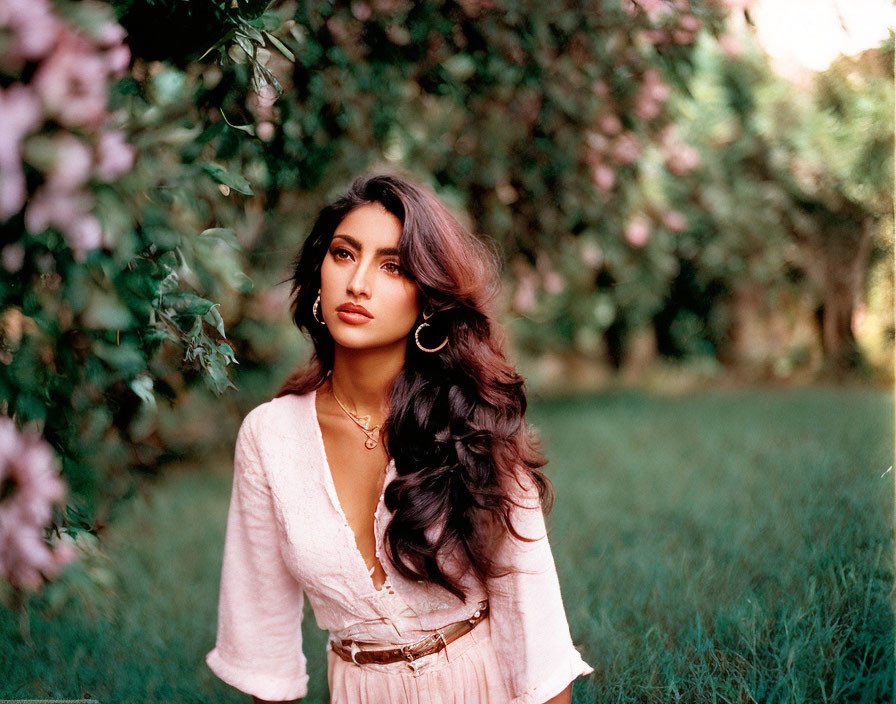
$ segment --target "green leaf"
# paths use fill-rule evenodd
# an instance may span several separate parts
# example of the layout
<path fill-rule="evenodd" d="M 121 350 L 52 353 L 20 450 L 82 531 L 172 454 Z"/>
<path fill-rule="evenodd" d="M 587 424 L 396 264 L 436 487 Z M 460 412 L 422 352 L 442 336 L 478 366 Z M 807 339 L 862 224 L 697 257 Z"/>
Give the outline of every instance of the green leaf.
<path fill-rule="evenodd" d="M 226 124 L 236 129 L 241 130 L 246 132 L 252 136 L 256 136 L 255 126 L 250 124 L 244 125 L 235 125 L 230 122 L 227 118 L 223 111 L 224 110 L 219 109 Z"/>
<path fill-rule="evenodd" d="M 261 31 L 256 28 L 249 23 L 243 22 L 240 28 L 237 32 L 237 34 L 242 33 L 251 41 L 258 45 L 264 45 L 264 38 Z"/>
<path fill-rule="evenodd" d="M 228 41 L 233 38 L 235 31 L 236 30 L 232 29 L 219 39 L 207 50 L 196 61 L 202 61 L 209 53 L 218 48 Z"/>
<path fill-rule="evenodd" d="M 200 233 L 201 238 L 209 240 L 216 240 L 226 244 L 238 251 L 242 251 L 242 247 L 237 239 L 233 230 L 229 228 L 210 228 Z"/>
<path fill-rule="evenodd" d="M 176 315 L 189 315 L 204 316 L 215 304 L 192 293 L 186 292 L 165 293 L 161 298 L 162 308 L 172 308 Z"/>
<path fill-rule="evenodd" d="M 222 337 L 226 338 L 226 336 L 223 319 L 216 307 L 213 307 L 205 315 L 205 319 L 209 324 L 213 325 Z"/>
<path fill-rule="evenodd" d="M 238 31 L 235 34 L 234 38 L 239 46 L 246 54 L 249 58 L 254 58 L 255 54 L 256 46 L 247 36 Z"/>
<path fill-rule="evenodd" d="M 264 33 L 273 46 L 279 50 L 289 61 L 294 62 L 295 58 L 294 54 L 289 50 L 283 42 L 269 32 L 265 31 Z"/>
<path fill-rule="evenodd" d="M 218 182 L 228 186 L 234 190 L 247 195 L 254 195 L 254 194 L 248 181 L 240 175 L 228 172 L 226 168 L 219 164 L 213 163 L 203 165 L 203 169 Z"/>
<path fill-rule="evenodd" d="M 218 351 L 225 355 L 230 356 L 234 356 L 234 351 L 230 345 L 226 343 L 219 343 L 217 347 Z"/>

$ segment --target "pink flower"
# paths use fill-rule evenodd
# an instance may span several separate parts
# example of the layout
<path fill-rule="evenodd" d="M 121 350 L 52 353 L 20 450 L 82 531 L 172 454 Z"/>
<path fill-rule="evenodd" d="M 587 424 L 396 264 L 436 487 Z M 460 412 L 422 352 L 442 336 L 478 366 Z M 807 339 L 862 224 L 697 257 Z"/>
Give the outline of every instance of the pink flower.
<path fill-rule="evenodd" d="M 73 191 L 85 183 L 89 178 L 93 164 L 93 159 L 90 148 L 81 140 L 66 131 L 55 136 L 53 140 L 55 148 L 54 163 L 52 168 L 47 176 L 47 184 L 49 188 L 57 190 Z"/>
<path fill-rule="evenodd" d="M 39 589 L 43 577 L 55 577 L 59 567 L 74 557 L 72 549 L 52 550 L 42 536 L 52 519 L 52 506 L 65 500 L 68 489 L 58 474 L 56 458 L 50 446 L 39 436 L 20 434 L 10 418 L 3 416 L 0 420 L 0 482 L 12 489 L 0 503 L 0 573 L 15 586 L 30 590 Z"/>
<path fill-rule="evenodd" d="M 107 95 L 107 68 L 103 58 L 79 35 L 65 27 L 52 54 L 39 67 L 34 78 L 34 84 L 42 99 L 47 112 L 65 126 L 96 128 L 106 115 Z"/>
<path fill-rule="evenodd" d="M 616 114 L 610 114 L 602 117 L 598 123 L 598 127 L 602 133 L 612 136 L 618 134 L 622 129 L 622 123 Z"/>
<path fill-rule="evenodd" d="M 688 225 L 687 217 L 679 211 L 675 210 L 664 211 L 661 217 L 663 224 L 670 230 L 674 232 L 679 232 L 684 231 Z"/>
<path fill-rule="evenodd" d="M 671 147 L 665 161 L 667 168 L 673 173 L 677 175 L 683 175 L 695 169 L 702 161 L 699 153 L 694 147 L 684 144 L 674 144 Z"/>
<path fill-rule="evenodd" d="M 662 45 L 668 43 L 670 39 L 669 31 L 662 29 L 651 29 L 643 33 L 648 42 L 654 45 Z"/>
<path fill-rule="evenodd" d="M 126 36 L 126 32 L 122 26 L 113 21 L 106 21 L 95 34 L 95 40 L 98 47 L 103 48 L 110 49 L 122 44 Z"/>
<path fill-rule="evenodd" d="M 53 12 L 51 4 L 46 0 L 3 0 L 0 4 L 0 27 L 10 28 L 10 43 L 4 47 L 2 62 L 11 67 L 21 67 L 25 61 L 36 61 L 44 57 L 53 47 L 62 28 L 62 24 Z"/>
<path fill-rule="evenodd" d="M 605 164 L 600 163 L 595 165 L 592 171 L 593 181 L 598 188 L 605 191 L 611 191 L 615 183 L 615 173 L 612 168 Z"/>
<path fill-rule="evenodd" d="M 658 70 L 654 69 L 649 69 L 644 73 L 643 80 L 643 89 L 648 96 L 655 101 L 662 102 L 666 100 L 670 95 L 671 91 L 669 87 L 663 80 L 662 76 Z"/>
<path fill-rule="evenodd" d="M 92 202 L 89 196 L 82 192 L 72 193 L 44 186 L 39 188 L 29 202 L 25 211 L 25 228 L 34 235 L 40 234 L 51 226 L 62 232 L 73 251 L 74 258 L 80 262 L 85 261 L 87 250 L 96 249 L 104 244 L 103 234 L 98 221 L 90 213 Z"/>
<path fill-rule="evenodd" d="M 639 214 L 631 218 L 626 225 L 624 232 L 625 238 L 632 246 L 641 247 L 645 245 L 651 236 L 650 222 L 645 215 Z"/>
<path fill-rule="evenodd" d="M 587 241 L 581 244 L 580 251 L 580 255 L 583 263 L 590 268 L 597 269 L 602 263 L 604 258 L 603 253 L 599 246 L 593 242 Z"/>
<path fill-rule="evenodd" d="M 546 292 L 553 295 L 559 294 L 564 290 L 566 286 L 564 278 L 559 273 L 554 270 L 548 270 L 543 277 L 543 285 Z"/>
<path fill-rule="evenodd" d="M 103 56 L 110 75 L 118 79 L 122 78 L 125 74 L 130 63 L 131 55 L 129 47 L 124 44 L 110 48 Z"/>
<path fill-rule="evenodd" d="M 632 131 L 627 131 L 618 137 L 615 141 L 612 150 L 612 157 L 617 163 L 622 165 L 632 163 L 637 160 L 641 153 L 641 146 L 637 136 Z"/>
<path fill-rule="evenodd" d="M 643 119 L 653 119 L 659 115 L 661 104 L 671 96 L 671 89 L 663 80 L 661 74 L 655 69 L 648 69 L 643 75 L 643 82 L 636 98 L 634 109 L 635 113 Z"/>
<path fill-rule="evenodd" d="M 532 313 L 536 307 L 536 278 L 529 273 L 519 279 L 516 291 L 514 297 L 513 305 L 516 310 L 521 313 L 526 314 Z"/>
<path fill-rule="evenodd" d="M 97 148 L 97 155 L 96 172 L 100 179 L 109 181 L 131 170 L 133 166 L 137 152 L 136 147 L 126 142 L 124 133 L 120 131 L 109 131 L 101 134 Z"/>
<path fill-rule="evenodd" d="M 275 135 L 275 128 L 272 122 L 268 121 L 265 121 L 258 124 L 256 128 L 256 134 L 260 140 L 267 142 L 271 140 Z"/>
<path fill-rule="evenodd" d="M 592 83 L 592 93 L 599 97 L 604 97 L 608 96 L 610 91 L 608 85 L 605 81 L 599 80 Z"/>
<path fill-rule="evenodd" d="M 26 200 L 26 184 L 21 162 L 22 154 L 22 141 L 27 134 L 37 128 L 42 121 L 40 99 L 31 89 L 21 84 L 13 84 L 6 90 L 0 89 L 0 167 L 0 221 L 6 220 L 21 209 Z"/>
<path fill-rule="evenodd" d="M 21 270 L 24 263 L 25 251 L 21 244 L 15 242 L 5 246 L 0 252 L 0 262 L 5 270 L 10 273 L 15 273 Z"/>
<path fill-rule="evenodd" d="M 694 15 L 689 13 L 679 16 L 678 23 L 682 29 L 695 34 L 702 26 L 702 22 Z"/>

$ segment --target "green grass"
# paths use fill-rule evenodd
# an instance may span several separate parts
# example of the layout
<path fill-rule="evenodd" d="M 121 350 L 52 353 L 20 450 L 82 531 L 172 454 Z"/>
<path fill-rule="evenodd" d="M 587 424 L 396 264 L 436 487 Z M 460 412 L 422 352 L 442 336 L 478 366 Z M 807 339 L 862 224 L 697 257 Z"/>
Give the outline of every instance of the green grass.
<path fill-rule="evenodd" d="M 670 398 L 630 391 L 533 401 L 529 420 L 541 431 L 558 499 L 548 522 L 574 641 L 597 673 L 576 683 L 575 702 L 893 702 L 894 621 L 889 601 L 893 582 L 893 473 L 884 474 L 893 457 L 893 407 L 890 395 L 869 389 L 814 389 L 794 391 L 717 391 Z M 29 605 L 30 644 L 22 637 L 16 615 L 0 609 L 0 698 L 95 697 L 102 702 L 246 702 L 249 698 L 218 681 L 202 661 L 214 642 L 218 580 L 231 470 L 226 454 L 211 471 L 170 475 L 113 530 L 108 547 L 118 585 L 116 600 L 92 617 L 76 600 L 49 619 L 47 599 L 33 599 Z M 308 702 L 326 702 L 325 638 L 306 609 L 305 647 L 312 679 Z"/>

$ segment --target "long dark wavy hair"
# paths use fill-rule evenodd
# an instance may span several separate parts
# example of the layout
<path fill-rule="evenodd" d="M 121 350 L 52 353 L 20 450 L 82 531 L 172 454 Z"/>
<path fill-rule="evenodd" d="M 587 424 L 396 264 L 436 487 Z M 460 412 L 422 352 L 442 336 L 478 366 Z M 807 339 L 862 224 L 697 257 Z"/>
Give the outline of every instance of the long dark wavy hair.
<path fill-rule="evenodd" d="M 549 512 L 554 499 L 551 481 L 538 469 L 548 462 L 539 450 L 540 440 L 524 419 L 527 405 L 523 379 L 507 361 L 504 350 L 505 334 L 493 317 L 490 307 L 500 290 L 500 260 L 496 250 L 465 229 L 431 190 L 403 176 L 376 174 L 358 177 L 347 193 L 322 209 L 293 264 L 291 307 L 294 324 L 309 335 L 315 350 L 309 363 L 292 374 L 275 395 L 303 394 L 320 387 L 333 367 L 334 343 L 327 329 L 314 319 L 311 311 L 320 286 L 320 271 L 336 227 L 351 210 L 363 204 L 379 203 L 403 223 L 398 255 L 406 276 L 415 282 L 432 314 L 421 334 L 421 344 L 433 349 L 447 336 L 448 344 L 435 354 L 420 351 L 411 332 L 407 342 L 405 365 L 391 388 L 390 412 L 380 431 L 398 474 L 385 489 L 384 502 L 393 515 L 385 533 L 387 555 L 403 577 L 438 584 L 466 603 L 466 593 L 457 575 L 446 569 L 446 559 L 457 560 L 481 584 L 508 571 L 495 560 L 495 549 L 511 534 L 518 540 L 535 540 L 516 531 L 510 516 L 520 487 L 535 485 L 542 510 Z"/>

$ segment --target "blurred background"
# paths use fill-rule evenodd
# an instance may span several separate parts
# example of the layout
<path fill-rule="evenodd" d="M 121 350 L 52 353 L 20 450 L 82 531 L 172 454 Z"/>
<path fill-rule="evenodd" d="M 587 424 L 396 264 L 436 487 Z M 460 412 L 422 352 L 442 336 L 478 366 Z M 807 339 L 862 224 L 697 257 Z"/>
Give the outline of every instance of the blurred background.
<path fill-rule="evenodd" d="M 574 701 L 662 702 L 893 701 L 893 130 L 894 4 L 881 0 L 605 0 L 547 3 L 474 0 L 257 2 L 0 0 L 0 650 L 0 697 L 94 697 L 102 701 L 246 701 L 209 672 L 202 657 L 212 647 L 234 440 L 241 419 L 309 356 L 310 346 L 289 323 L 289 267 L 320 208 L 367 169 L 399 169 L 432 186 L 474 232 L 498 243 L 503 256 L 503 293 L 495 308 L 508 333 L 509 355 L 527 380 L 531 422 L 541 434 L 558 498 L 549 526 L 574 640 L 596 674 L 576 683 Z M 306 650 L 312 681 L 308 701 L 326 701 L 325 638 L 306 609 Z"/>

